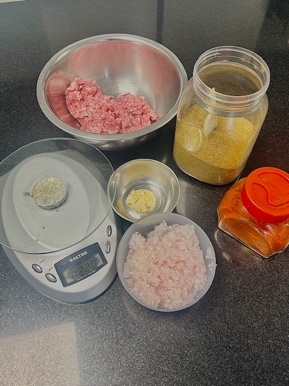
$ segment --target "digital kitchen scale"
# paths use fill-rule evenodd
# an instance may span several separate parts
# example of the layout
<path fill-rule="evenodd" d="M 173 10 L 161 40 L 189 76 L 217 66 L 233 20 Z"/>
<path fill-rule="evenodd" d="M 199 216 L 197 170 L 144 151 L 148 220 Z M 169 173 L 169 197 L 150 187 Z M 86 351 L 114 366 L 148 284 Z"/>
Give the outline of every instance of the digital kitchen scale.
<path fill-rule="evenodd" d="M 107 197 L 107 183 L 113 170 L 107 158 L 95 147 L 75 139 L 64 139 L 60 138 L 34 142 L 19 149 L 0 163 L 0 184 L 1 206 L 0 239 L 3 249 L 19 273 L 37 290 L 47 296 L 56 300 L 74 303 L 86 302 L 101 295 L 111 284 L 116 275 L 115 257 L 120 235 L 120 226 Z"/>

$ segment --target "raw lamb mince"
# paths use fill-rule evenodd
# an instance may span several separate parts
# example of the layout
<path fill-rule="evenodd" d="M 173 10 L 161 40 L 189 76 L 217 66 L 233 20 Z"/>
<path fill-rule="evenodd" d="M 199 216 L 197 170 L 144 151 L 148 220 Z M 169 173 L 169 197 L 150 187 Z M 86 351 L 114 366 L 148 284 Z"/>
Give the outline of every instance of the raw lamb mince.
<path fill-rule="evenodd" d="M 174 309 L 182 307 L 193 301 L 198 292 L 202 290 L 207 280 L 206 267 L 203 251 L 200 249 L 199 240 L 197 236 L 193 225 L 168 225 L 165 221 L 158 225 L 148 234 L 146 238 L 136 231 L 132 236 L 129 243 L 129 250 L 124 267 L 124 277 L 131 292 L 140 300 L 147 305 L 155 308 Z"/>
<path fill-rule="evenodd" d="M 129 93 L 122 94 L 117 97 L 103 94 L 98 86 L 94 81 L 86 79 L 75 78 L 67 88 L 65 92 L 66 104 L 71 115 L 79 122 L 81 130 L 92 133 L 101 134 L 113 134 L 126 133 L 138 130 L 147 126 L 158 120 L 157 113 L 149 107 L 143 96 L 136 96 Z"/>

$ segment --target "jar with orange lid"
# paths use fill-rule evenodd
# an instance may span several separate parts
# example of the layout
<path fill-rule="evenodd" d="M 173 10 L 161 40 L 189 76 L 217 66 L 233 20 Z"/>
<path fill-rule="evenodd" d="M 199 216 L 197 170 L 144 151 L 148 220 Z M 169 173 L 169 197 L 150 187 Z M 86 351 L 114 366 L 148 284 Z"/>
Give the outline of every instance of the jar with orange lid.
<path fill-rule="evenodd" d="M 240 47 L 230 46 L 221 46 L 207 51 L 201 55 L 194 65 L 193 76 L 186 85 L 179 104 L 177 115 L 173 152 L 174 159 L 179 168 L 187 174 L 201 181 L 211 184 L 220 185 L 229 183 L 236 179 L 243 169 L 255 143 L 267 113 L 268 107 L 268 100 L 266 94 L 270 80 L 270 71 L 264 60 L 254 52 Z"/>
<path fill-rule="evenodd" d="M 271 167 L 264 167 L 255 170 L 247 177 L 241 179 L 234 183 L 230 189 L 226 192 L 219 205 L 217 210 L 218 214 L 218 227 L 225 232 L 237 239 L 262 256 L 266 258 L 285 250 L 289 243 L 289 174 L 282 170 Z"/>

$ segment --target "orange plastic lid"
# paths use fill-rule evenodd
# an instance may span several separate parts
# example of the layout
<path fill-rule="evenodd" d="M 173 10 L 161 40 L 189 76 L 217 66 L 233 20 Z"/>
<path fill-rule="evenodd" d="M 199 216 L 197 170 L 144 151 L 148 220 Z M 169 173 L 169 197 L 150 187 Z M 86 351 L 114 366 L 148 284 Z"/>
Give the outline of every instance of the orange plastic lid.
<path fill-rule="evenodd" d="M 256 170 L 249 174 L 245 181 L 241 194 L 243 204 L 251 215 L 260 221 L 268 223 L 277 223 L 282 222 L 289 218 L 289 174 L 279 169 L 271 167 L 263 167 Z"/>

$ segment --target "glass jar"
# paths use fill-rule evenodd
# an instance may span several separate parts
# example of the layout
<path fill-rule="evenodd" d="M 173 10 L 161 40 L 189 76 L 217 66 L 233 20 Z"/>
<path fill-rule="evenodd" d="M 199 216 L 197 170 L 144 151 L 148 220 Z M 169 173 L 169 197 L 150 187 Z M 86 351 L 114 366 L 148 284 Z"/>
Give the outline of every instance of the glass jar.
<path fill-rule="evenodd" d="M 174 159 L 179 168 L 190 176 L 207 183 L 218 185 L 226 184 L 236 179 L 243 169 L 251 152 L 267 113 L 268 107 L 268 101 L 266 93 L 270 80 L 270 74 L 268 66 L 260 56 L 246 49 L 232 46 L 223 46 L 211 49 L 202 54 L 195 64 L 192 77 L 187 84 L 181 98 L 178 110 L 173 152 Z"/>
<path fill-rule="evenodd" d="M 226 192 L 217 209 L 218 215 L 218 227 L 225 232 L 242 242 L 262 256 L 267 257 L 283 251 L 289 243 L 289 174 L 279 169 L 270 167 L 265 167 L 254 170 L 247 178 L 243 178 L 234 183 L 230 189 Z"/>

